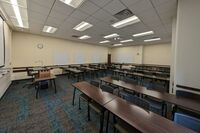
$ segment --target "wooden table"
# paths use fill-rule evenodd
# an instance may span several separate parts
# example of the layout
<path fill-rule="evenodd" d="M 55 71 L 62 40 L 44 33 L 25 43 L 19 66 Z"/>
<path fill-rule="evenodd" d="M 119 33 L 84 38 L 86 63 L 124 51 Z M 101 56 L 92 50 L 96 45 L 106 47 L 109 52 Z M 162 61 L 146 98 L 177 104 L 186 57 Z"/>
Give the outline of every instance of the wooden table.
<path fill-rule="evenodd" d="M 110 112 L 114 114 L 116 116 L 120 118 L 138 130 L 144 133 L 193 133 L 195 132 L 191 130 L 173 122 L 150 111 L 145 110 L 140 107 L 130 103 L 110 93 L 106 92 L 104 92 L 100 89 L 92 85 L 87 82 L 83 81 L 84 82 L 80 82 L 73 84 L 74 90 L 73 99 L 72 103 L 74 106 L 75 93 L 76 89 L 80 90 L 83 93 L 99 104 Z M 107 123 L 106 130 L 107 132 L 109 114 L 107 118 Z"/>
<path fill-rule="evenodd" d="M 151 90 L 147 90 L 146 88 L 141 86 L 128 83 L 125 82 L 120 80 L 115 80 L 110 77 L 103 77 L 105 78 L 100 78 L 100 80 L 108 83 L 113 84 L 126 89 L 137 92 L 138 93 L 153 97 L 169 103 L 174 104 L 178 106 L 184 107 L 198 112 L 200 113 L 200 102 L 195 100 L 190 99 L 176 96 L 176 95 L 171 94 L 164 92 L 161 93 L 161 92 Z"/>
<path fill-rule="evenodd" d="M 81 75 L 84 80 L 84 72 L 80 70 L 73 68 L 66 67 L 62 67 L 63 70 L 67 71 L 75 77 L 77 77 L 77 82 L 78 80 L 79 82 Z"/>
<path fill-rule="evenodd" d="M 133 72 L 129 72 L 120 70 L 114 70 L 113 72 L 117 73 L 121 73 L 125 75 L 124 76 L 128 75 L 139 76 L 140 77 L 153 79 L 165 81 L 169 82 L 171 80 L 169 78 L 154 76 L 156 75 L 148 75 L 140 73 Z"/>
<path fill-rule="evenodd" d="M 35 88 L 37 89 L 36 94 L 36 98 L 38 98 L 38 95 L 40 87 L 38 87 L 40 86 L 36 87 L 37 83 L 39 83 L 43 81 L 47 81 L 48 80 L 53 82 L 55 90 L 55 94 L 57 92 L 55 80 L 56 76 L 54 75 L 50 75 L 49 77 L 37 78 L 34 79 Z"/>
<path fill-rule="evenodd" d="M 98 69 L 93 68 L 89 67 L 85 66 L 87 67 L 82 66 L 82 67 L 79 68 L 82 69 L 86 72 L 89 72 L 90 73 L 90 77 L 93 77 L 91 76 L 95 77 L 95 73 L 97 78 L 98 76 L 98 72 L 97 74 Z"/>
<path fill-rule="evenodd" d="M 83 81 L 84 82 L 80 82 L 73 84 L 72 84 L 74 88 L 73 99 L 72 104 L 74 105 L 75 94 L 76 90 L 77 89 L 86 95 L 91 99 L 95 101 L 97 103 L 103 107 L 104 107 L 104 105 L 117 97 L 117 96 L 114 95 L 110 93 L 103 91 L 99 88 L 94 86 L 87 82 Z M 102 116 L 101 114 L 100 121 L 101 121 L 100 124 L 100 133 L 104 132 L 103 131 L 104 112 Z"/>
<path fill-rule="evenodd" d="M 81 81 L 83 82 L 79 82 L 71 85 L 75 88 L 74 89 L 73 96 L 72 105 L 74 105 L 75 97 L 76 89 L 77 89 L 92 99 L 96 102 L 100 104 L 101 105 L 103 105 L 115 98 L 118 97 L 110 93 L 103 91 L 99 88 L 96 87 L 85 81 Z"/>
<path fill-rule="evenodd" d="M 130 125 L 138 130 L 143 133 L 193 133 L 195 132 L 191 130 L 173 122 L 165 118 L 150 111 L 145 110 L 135 105 L 128 102 L 123 99 L 119 98 L 116 98 L 106 104 L 105 105 L 104 107 L 112 113 Z"/>

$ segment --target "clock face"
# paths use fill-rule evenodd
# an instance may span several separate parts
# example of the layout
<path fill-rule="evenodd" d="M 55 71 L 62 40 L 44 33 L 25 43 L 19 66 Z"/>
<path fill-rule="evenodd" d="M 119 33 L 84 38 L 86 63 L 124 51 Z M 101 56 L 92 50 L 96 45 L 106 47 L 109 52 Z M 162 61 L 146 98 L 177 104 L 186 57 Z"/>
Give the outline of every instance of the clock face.
<path fill-rule="evenodd" d="M 38 44 L 37 47 L 38 49 L 42 49 L 43 48 L 43 44 Z"/>

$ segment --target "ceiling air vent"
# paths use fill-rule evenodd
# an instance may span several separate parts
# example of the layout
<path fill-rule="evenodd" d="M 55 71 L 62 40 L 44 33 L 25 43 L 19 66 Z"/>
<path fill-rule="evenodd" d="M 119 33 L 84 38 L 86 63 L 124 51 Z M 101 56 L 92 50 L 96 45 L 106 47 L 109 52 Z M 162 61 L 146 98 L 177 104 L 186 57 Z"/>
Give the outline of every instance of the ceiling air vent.
<path fill-rule="evenodd" d="M 73 38 L 79 38 L 81 36 L 76 35 L 72 35 Z"/>
<path fill-rule="evenodd" d="M 130 17 L 134 15 L 132 11 L 127 8 L 115 14 L 114 17 L 120 20 L 122 20 Z"/>

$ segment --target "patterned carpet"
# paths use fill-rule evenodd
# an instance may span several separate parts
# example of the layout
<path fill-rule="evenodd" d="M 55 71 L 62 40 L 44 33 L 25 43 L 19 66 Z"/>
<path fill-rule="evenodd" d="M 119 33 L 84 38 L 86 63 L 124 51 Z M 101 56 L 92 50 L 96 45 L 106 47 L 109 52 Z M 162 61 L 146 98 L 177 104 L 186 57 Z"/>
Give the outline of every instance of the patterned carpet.
<path fill-rule="evenodd" d="M 76 96 L 76 102 L 75 106 L 72 106 L 72 97 L 73 89 L 71 85 L 74 81 L 69 79 L 65 76 L 58 76 L 56 80 L 57 90 L 56 95 L 54 92 L 54 88 L 50 87 L 48 89 L 44 89 L 39 92 L 39 99 L 35 99 L 35 90 L 33 87 L 28 89 L 27 87 L 23 88 L 24 84 L 30 81 L 26 80 L 22 81 L 17 81 L 13 82 L 3 97 L 0 101 L 0 133 L 41 133 L 85 133 L 94 133 L 99 132 L 99 116 L 93 111 L 91 111 L 91 120 L 89 123 L 87 120 L 87 108 L 85 103 L 83 101 L 81 104 L 82 109 L 80 111 L 78 108 L 78 96 Z"/>

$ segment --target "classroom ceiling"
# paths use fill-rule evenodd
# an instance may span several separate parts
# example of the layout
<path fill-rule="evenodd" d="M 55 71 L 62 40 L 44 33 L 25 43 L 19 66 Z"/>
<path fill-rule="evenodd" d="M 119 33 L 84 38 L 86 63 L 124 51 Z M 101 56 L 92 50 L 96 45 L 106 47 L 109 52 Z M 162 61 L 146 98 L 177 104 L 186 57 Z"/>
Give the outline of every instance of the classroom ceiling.
<path fill-rule="evenodd" d="M 124 43 L 123 46 L 134 45 L 147 44 L 166 43 L 171 41 L 172 27 L 172 20 L 173 16 L 176 16 L 177 0 L 85 0 L 80 7 L 74 8 L 65 4 L 59 0 L 27 0 L 28 18 L 29 25 L 29 29 L 22 29 L 14 27 L 11 23 L 11 26 L 14 30 L 19 31 L 27 32 L 35 34 L 60 38 L 71 40 L 99 45 L 108 46 L 113 46 L 110 44 L 119 43 L 121 40 L 132 39 L 135 41 L 128 43 Z M 117 13 L 125 9 L 128 9 L 139 18 L 141 22 L 122 28 L 118 29 L 111 26 L 114 23 L 120 21 L 115 15 Z M 83 21 L 88 22 L 94 26 L 82 32 L 72 29 L 77 25 Z M 105 44 L 101 44 L 98 42 L 106 40 L 102 37 L 113 33 L 116 33 L 120 35 L 120 40 L 108 39 L 112 42 Z M 46 25 L 52 26 L 58 28 L 56 32 L 52 34 L 42 32 L 43 28 Z M 155 34 L 136 38 L 131 35 L 143 32 L 153 30 Z M 74 35 L 78 36 L 87 35 L 91 36 L 91 38 L 85 40 L 81 40 L 77 38 L 71 37 Z M 160 37 L 161 40 L 153 42 L 144 42 L 145 39 L 149 39 L 155 37 Z M 1 2 L 4 0 L 0 0 Z"/>

